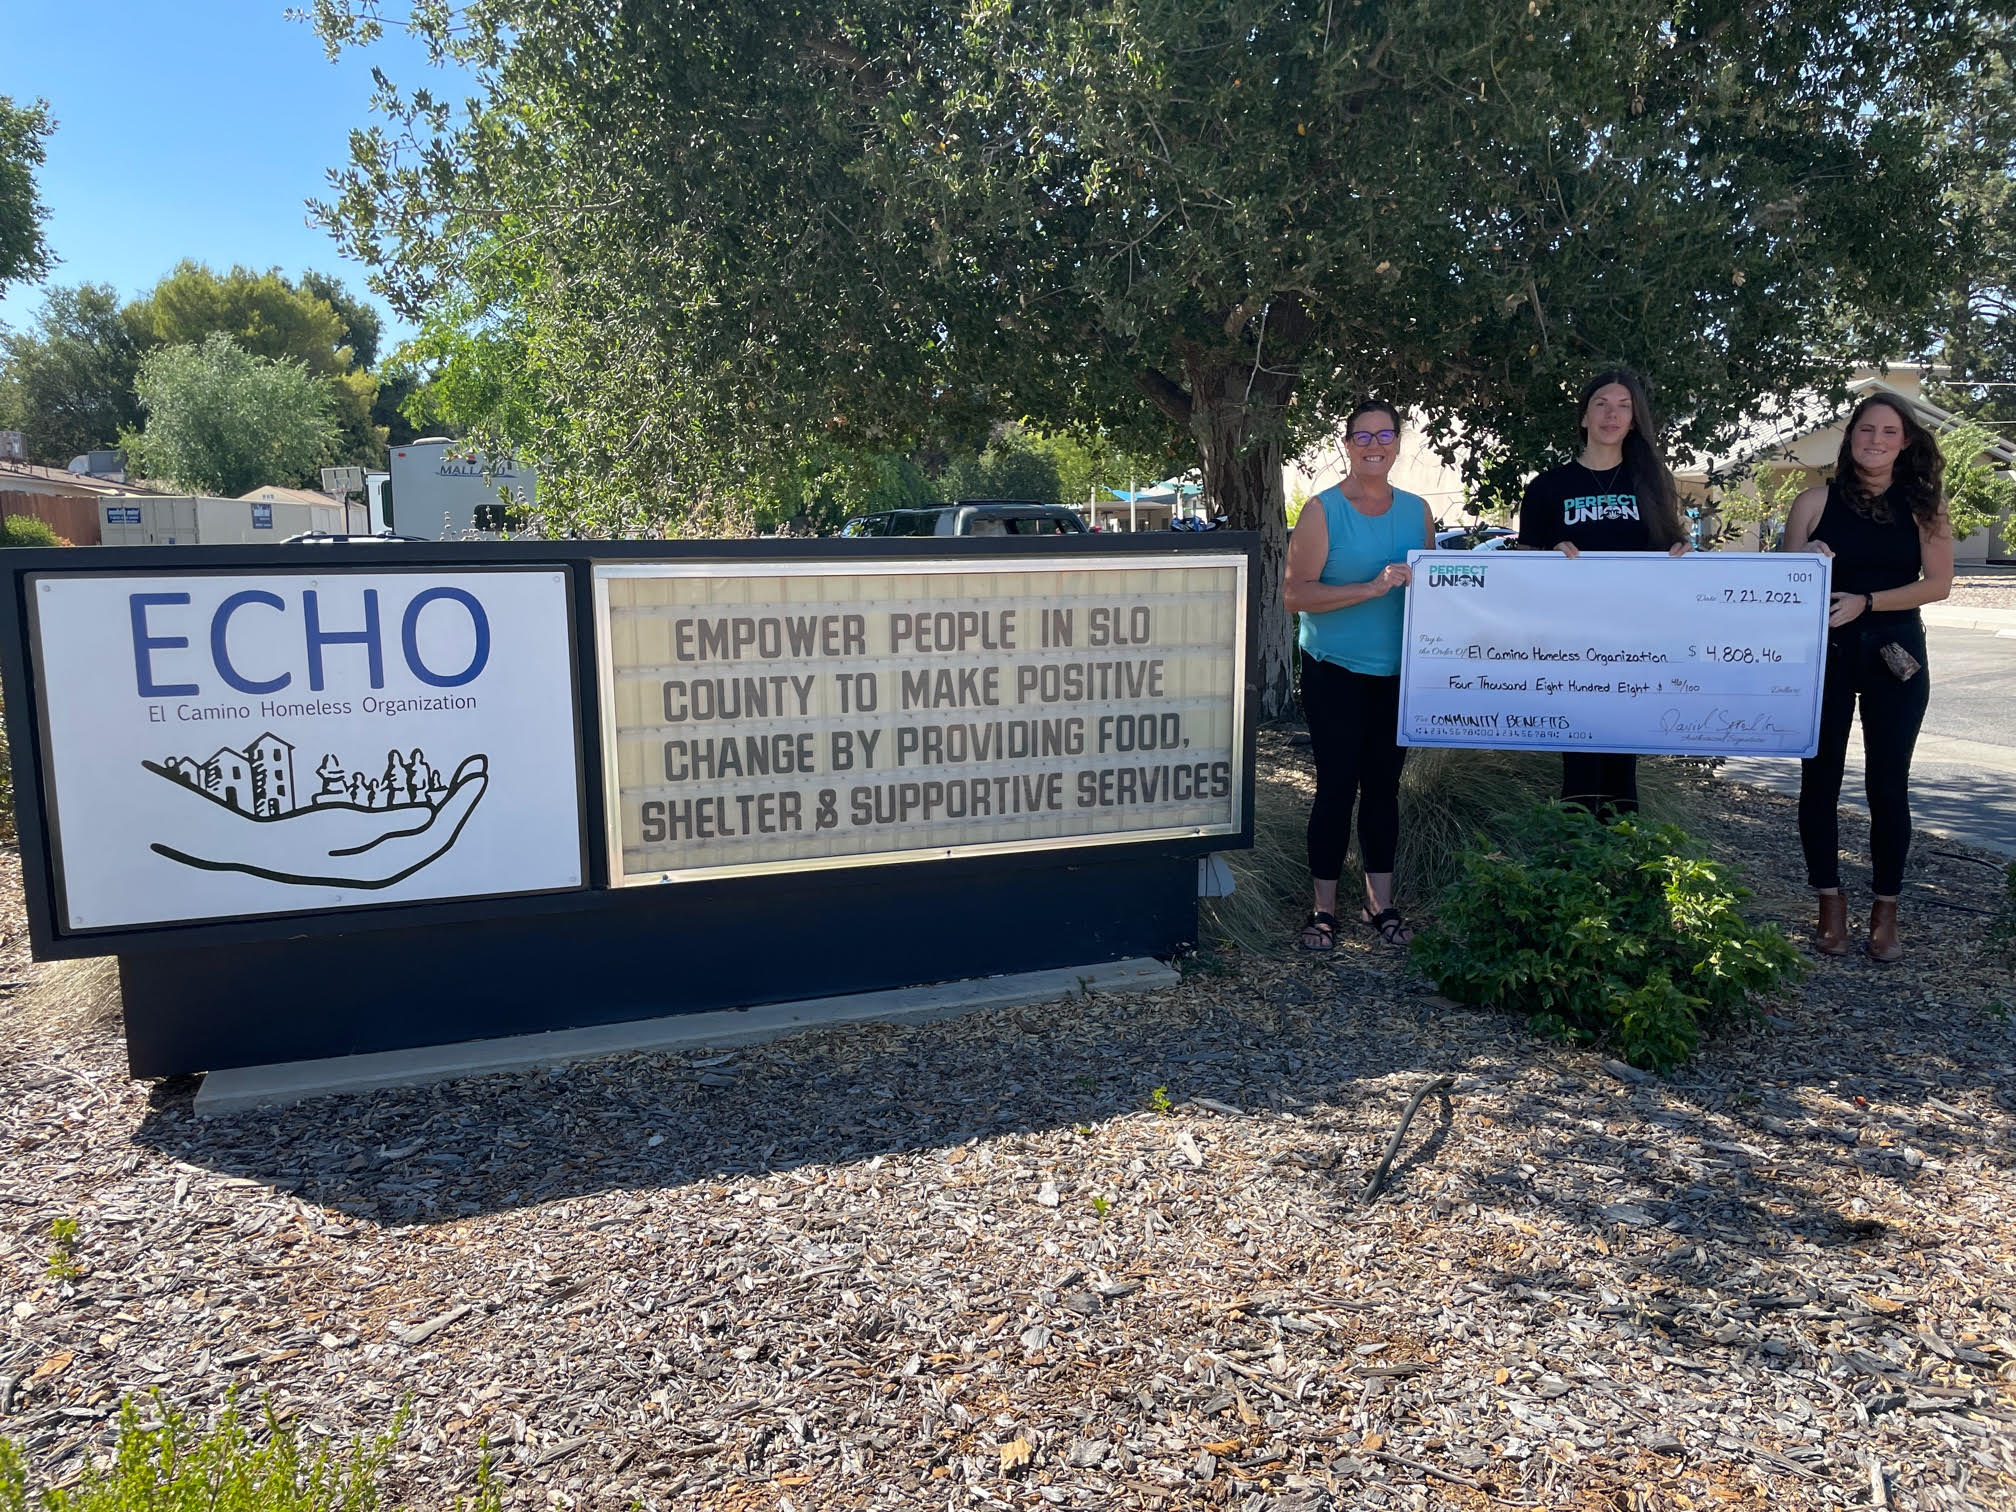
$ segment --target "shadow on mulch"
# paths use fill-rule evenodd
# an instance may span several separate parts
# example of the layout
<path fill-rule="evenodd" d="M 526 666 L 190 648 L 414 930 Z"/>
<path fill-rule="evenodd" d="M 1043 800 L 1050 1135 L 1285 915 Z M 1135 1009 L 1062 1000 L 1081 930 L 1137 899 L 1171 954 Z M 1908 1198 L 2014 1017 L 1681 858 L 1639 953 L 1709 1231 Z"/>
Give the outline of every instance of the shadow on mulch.
<path fill-rule="evenodd" d="M 195 1081 L 160 1085 L 135 1140 L 181 1161 L 265 1182 L 375 1225 L 430 1225 L 557 1201 L 680 1186 L 1096 1122 L 1151 1106 L 1157 1087 L 1178 1103 L 1202 1096 L 1246 1108 L 1295 1105 L 1306 1120 L 1305 1168 L 1281 1176 L 1324 1185 L 1346 1222 L 1369 1170 L 1336 1163 L 1341 1129 L 1391 1128 L 1394 1088 L 1442 1071 L 1476 1079 L 1450 1106 L 1425 1105 L 1379 1202 L 1448 1204 L 1436 1161 L 1464 1119 L 1483 1114 L 1521 1133 L 1524 1156 L 1472 1177 L 1480 1202 L 1513 1197 L 1593 1233 L 1620 1223 L 1663 1228 L 1675 1242 L 1660 1270 L 1699 1283 L 1700 1254 L 1680 1242 L 1849 1245 L 1910 1237 L 1839 1204 L 1844 1161 L 1901 1193 L 1925 1177 L 1926 1162 L 2009 1156 L 1958 1128 L 1908 1114 L 1932 1100 L 2013 1105 L 2010 1028 L 1991 1014 L 1996 977 L 1981 938 L 2000 875 L 1943 840 L 1913 856 L 1914 900 L 1954 906 L 1907 906 L 1907 962 L 1825 961 L 1761 1023 L 1713 1036 L 1696 1062 L 1671 1079 L 1637 1081 L 1603 1069 L 1600 1054 L 1541 1045 L 1508 1017 L 1448 1006 L 1398 960 L 1350 938 L 1330 960 L 1282 953 L 1201 961 L 1181 989 L 1154 997 L 1014 1010 L 914 1027 L 874 1026 L 809 1034 L 720 1056 L 641 1056 L 196 1121 L 187 1105 Z M 1756 790 L 1708 787 L 1698 831 L 1746 866 L 1755 910 L 1802 938 L 1807 905 L 1789 799 Z M 1648 1123 L 1696 1138 L 1725 1164 L 1689 1175 L 1643 1143 Z M 1653 1194 L 1622 1215 L 1591 1199 L 1590 1172 Z M 1504 1083 L 1536 1068 L 1553 1073 L 1552 1087 Z M 1844 845 L 1864 845 L 1864 826 L 1844 814 Z"/>
<path fill-rule="evenodd" d="M 182 1161 L 267 1182 L 371 1224 L 424 1226 L 608 1193 L 672 1187 L 1092 1123 L 1148 1107 L 1158 1086 L 1176 1103 L 1202 1096 L 1244 1107 L 1301 1103 L 1308 1168 L 1281 1176 L 1324 1185 L 1347 1221 L 1369 1170 L 1334 1162 L 1342 1127 L 1393 1124 L 1392 1087 L 1445 1070 L 1487 1081 L 1451 1107 L 1424 1106 L 1380 1202 L 1447 1203 L 1436 1161 L 1462 1120 L 1482 1112 L 1521 1135 L 1523 1158 L 1469 1175 L 1477 1200 L 1545 1210 L 1590 1233 L 1621 1223 L 1664 1228 L 1676 1249 L 1657 1269 L 1696 1279 L 1698 1256 L 1680 1240 L 1767 1250 L 1794 1240 L 1839 1247 L 1910 1236 L 1840 1207 L 1845 1160 L 1899 1192 L 1925 1177 L 1924 1161 L 2000 1156 L 1959 1128 L 1911 1118 L 1912 1165 L 1886 1134 L 1890 1109 L 2006 1098 L 2011 1041 L 2003 1024 L 1943 997 L 1941 953 L 1919 945 L 1919 970 L 1823 963 L 1778 1023 L 1724 1035 L 1675 1080 L 1630 1083 L 1602 1069 L 1598 1055 L 1537 1044 L 1503 1016 L 1446 1008 L 1398 965 L 1348 953 L 1341 962 L 1244 962 L 1234 977 L 1197 976 L 1172 1000 L 1017 1010 L 918 1028 L 882 1026 L 804 1036 L 715 1060 L 651 1055 L 196 1122 L 178 1089 L 163 1087 L 134 1139 Z M 1707 1144 L 1725 1164 L 1691 1176 L 1645 1145 L 1645 1125 L 1661 1125 Z M 1592 1201 L 1590 1176 L 1628 1178 L 1638 1194 L 1628 1215 Z M 1538 1066 L 1553 1071 L 1552 1088 L 1492 1086 L 1492 1079 Z M 1815 1117 L 1812 1090 L 1870 1110 Z"/>

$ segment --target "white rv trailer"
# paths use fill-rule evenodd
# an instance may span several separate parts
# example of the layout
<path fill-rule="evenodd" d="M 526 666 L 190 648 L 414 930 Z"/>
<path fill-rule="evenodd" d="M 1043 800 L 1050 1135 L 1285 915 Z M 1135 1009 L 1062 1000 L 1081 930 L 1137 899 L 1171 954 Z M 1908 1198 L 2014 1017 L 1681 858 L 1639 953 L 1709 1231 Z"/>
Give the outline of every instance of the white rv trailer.
<path fill-rule="evenodd" d="M 536 501 L 536 476 L 532 469 L 509 458 L 492 458 L 462 443 L 435 436 L 391 448 L 389 482 L 381 492 L 381 524 L 398 534 L 429 539 L 464 539 L 496 535 L 495 530 L 480 527 L 478 511 L 504 505 L 525 506 Z"/>

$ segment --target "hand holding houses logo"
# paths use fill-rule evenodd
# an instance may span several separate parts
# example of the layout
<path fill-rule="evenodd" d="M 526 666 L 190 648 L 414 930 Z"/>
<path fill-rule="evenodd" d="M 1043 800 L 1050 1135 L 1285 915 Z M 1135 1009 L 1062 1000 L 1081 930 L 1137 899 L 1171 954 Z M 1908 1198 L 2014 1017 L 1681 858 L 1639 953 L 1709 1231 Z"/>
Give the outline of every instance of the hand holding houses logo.
<path fill-rule="evenodd" d="M 174 861 L 204 870 L 241 872 L 284 883 L 376 889 L 391 886 L 427 866 L 453 846 L 488 786 L 487 756 L 470 755 L 445 779 L 420 750 L 388 752 L 383 767 L 352 771 L 333 753 L 325 754 L 316 768 L 317 790 L 303 801 L 296 786 L 294 747 L 268 732 L 238 750 L 222 748 L 206 759 L 179 756 L 142 765 L 170 783 L 179 794 L 160 807 L 152 850 Z"/>

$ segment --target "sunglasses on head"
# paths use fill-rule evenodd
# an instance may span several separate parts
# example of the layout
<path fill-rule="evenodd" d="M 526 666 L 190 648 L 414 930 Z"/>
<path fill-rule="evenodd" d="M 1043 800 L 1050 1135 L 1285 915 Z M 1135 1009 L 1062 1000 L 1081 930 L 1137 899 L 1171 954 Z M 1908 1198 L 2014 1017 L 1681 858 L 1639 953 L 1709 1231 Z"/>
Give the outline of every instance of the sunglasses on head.
<path fill-rule="evenodd" d="M 1397 433 L 1393 428 L 1384 428 L 1375 432 L 1371 431 L 1361 430 L 1351 432 L 1349 438 L 1352 443 L 1359 446 L 1365 446 L 1373 444 L 1390 444 L 1396 439 Z"/>

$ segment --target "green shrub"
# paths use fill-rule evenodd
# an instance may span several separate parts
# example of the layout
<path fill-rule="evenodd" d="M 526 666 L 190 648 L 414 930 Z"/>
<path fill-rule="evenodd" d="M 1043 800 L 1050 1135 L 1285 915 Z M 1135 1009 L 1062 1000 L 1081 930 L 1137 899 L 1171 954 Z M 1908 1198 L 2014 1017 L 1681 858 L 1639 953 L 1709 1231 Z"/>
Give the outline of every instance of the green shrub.
<path fill-rule="evenodd" d="M 0 548 L 13 547 L 58 547 L 66 544 L 47 523 L 35 517 L 26 515 L 10 515 L 0 519 Z"/>
<path fill-rule="evenodd" d="M 117 1441 L 108 1465 L 94 1466 L 65 1489 L 31 1489 L 21 1452 L 13 1442 L 0 1438 L 0 1512 L 168 1512 L 168 1508 L 207 1512 L 375 1512 L 388 1507 L 380 1485 L 399 1424 L 374 1441 L 356 1443 L 340 1454 L 327 1446 L 303 1446 L 294 1425 L 264 1412 L 264 1434 L 256 1438 L 232 1400 L 228 1398 L 215 1426 L 205 1433 L 155 1395 L 148 1403 L 159 1421 L 143 1422 L 141 1407 L 130 1397 L 121 1406 Z M 485 1465 L 470 1512 L 494 1512 L 502 1503 Z"/>
<path fill-rule="evenodd" d="M 1521 814 L 1560 791 L 1561 763 L 1552 753 L 1417 747 L 1409 753 L 1401 788 L 1401 830 L 1396 868 L 1396 901 L 1405 912 L 1427 905 L 1458 878 L 1460 853 L 1481 835 L 1487 847 L 1505 843 Z M 1261 954 L 1290 947 L 1297 923 L 1309 910 L 1311 890 L 1306 857 L 1306 828 L 1314 786 L 1308 749 L 1283 746 L 1272 754 L 1263 746 L 1255 786 L 1254 847 L 1225 853 L 1237 884 L 1232 896 L 1200 900 L 1200 942 L 1228 942 Z M 1643 812 L 1653 819 L 1680 818 L 1697 799 L 1706 762 L 1677 758 L 1647 758 L 1638 768 Z M 1340 882 L 1339 920 L 1348 936 L 1363 898 L 1355 837 Z"/>
<path fill-rule="evenodd" d="M 1779 930 L 1746 924 L 1736 906 L 1748 895 L 1677 826 L 1628 818 L 1605 827 L 1582 811 L 1548 803 L 1519 815 L 1502 847 L 1464 852 L 1458 880 L 1443 894 L 1436 921 L 1413 942 L 1414 960 L 1452 1000 L 1527 1014 L 1536 1031 L 1586 1042 L 1604 1041 L 1635 1066 L 1669 1070 L 1694 1052 L 1703 1030 L 1747 1007 L 1751 993 L 1767 991 L 1803 973 L 1803 963 Z"/>
<path fill-rule="evenodd" d="M 2008 961 L 2016 961 L 2016 861 L 2005 867 L 2005 891 L 1997 916 L 1989 928 L 1989 940 L 1999 958 Z"/>

